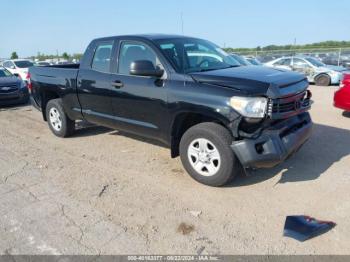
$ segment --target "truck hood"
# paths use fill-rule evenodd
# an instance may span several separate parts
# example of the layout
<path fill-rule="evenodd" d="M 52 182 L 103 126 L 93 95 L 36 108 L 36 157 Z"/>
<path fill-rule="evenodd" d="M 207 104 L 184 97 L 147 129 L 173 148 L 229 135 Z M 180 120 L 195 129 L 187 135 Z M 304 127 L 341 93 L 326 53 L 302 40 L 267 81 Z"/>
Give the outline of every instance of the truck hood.
<path fill-rule="evenodd" d="M 302 74 L 281 69 L 258 66 L 242 66 L 232 68 L 215 70 L 203 72 L 196 72 L 190 74 L 195 81 L 202 83 L 221 86 L 238 90 L 247 95 L 266 95 L 269 88 L 274 87 L 275 89 L 289 86 L 301 82 L 305 80 L 305 76 Z"/>

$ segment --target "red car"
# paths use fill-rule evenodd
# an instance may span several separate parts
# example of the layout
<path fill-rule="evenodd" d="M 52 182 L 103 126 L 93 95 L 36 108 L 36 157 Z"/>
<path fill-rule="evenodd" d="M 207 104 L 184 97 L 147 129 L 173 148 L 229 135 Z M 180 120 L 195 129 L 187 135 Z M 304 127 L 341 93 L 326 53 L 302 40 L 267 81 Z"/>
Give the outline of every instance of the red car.
<path fill-rule="evenodd" d="M 345 74 L 339 90 L 335 92 L 334 99 L 334 106 L 338 108 L 342 109 L 346 111 L 350 111 L 350 74 Z"/>

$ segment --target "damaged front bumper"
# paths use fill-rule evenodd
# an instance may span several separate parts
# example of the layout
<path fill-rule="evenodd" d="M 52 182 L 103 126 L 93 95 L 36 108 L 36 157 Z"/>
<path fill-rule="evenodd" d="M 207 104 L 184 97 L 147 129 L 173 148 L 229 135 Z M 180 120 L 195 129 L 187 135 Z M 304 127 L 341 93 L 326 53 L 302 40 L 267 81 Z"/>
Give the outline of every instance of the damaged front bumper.
<path fill-rule="evenodd" d="M 282 162 L 301 147 L 311 135 L 312 129 L 312 122 L 309 113 L 306 112 L 282 121 L 262 131 L 259 137 L 255 139 L 246 138 L 242 140 L 234 141 L 231 147 L 237 157 L 240 161 L 243 167 L 248 168 L 255 168 L 272 167 Z"/>

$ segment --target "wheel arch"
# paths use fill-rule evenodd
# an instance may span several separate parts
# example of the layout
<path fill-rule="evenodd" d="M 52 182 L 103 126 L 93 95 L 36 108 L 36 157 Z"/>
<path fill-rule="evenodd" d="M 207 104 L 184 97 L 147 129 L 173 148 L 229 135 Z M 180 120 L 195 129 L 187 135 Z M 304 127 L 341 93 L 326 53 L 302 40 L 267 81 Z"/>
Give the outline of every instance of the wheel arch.
<path fill-rule="evenodd" d="M 180 112 L 175 116 L 171 126 L 170 146 L 171 150 L 171 157 L 174 158 L 179 155 L 179 147 L 181 138 L 186 131 L 193 126 L 205 122 L 213 122 L 218 124 L 224 127 L 230 131 L 228 127 L 229 122 L 222 115 L 214 114 L 210 112 L 193 112 L 190 111 L 186 112 Z"/>
<path fill-rule="evenodd" d="M 41 108 L 42 114 L 44 121 L 47 121 L 46 112 L 46 107 L 48 102 L 53 99 L 61 98 L 60 94 L 57 91 L 53 90 L 43 89 L 45 90 L 41 90 L 40 94 L 41 102 Z"/>
<path fill-rule="evenodd" d="M 325 76 L 329 77 L 330 81 L 331 79 L 332 78 L 330 74 L 326 72 L 321 72 L 317 74 L 314 76 L 314 80 L 315 82 L 317 78 L 321 76 Z"/>

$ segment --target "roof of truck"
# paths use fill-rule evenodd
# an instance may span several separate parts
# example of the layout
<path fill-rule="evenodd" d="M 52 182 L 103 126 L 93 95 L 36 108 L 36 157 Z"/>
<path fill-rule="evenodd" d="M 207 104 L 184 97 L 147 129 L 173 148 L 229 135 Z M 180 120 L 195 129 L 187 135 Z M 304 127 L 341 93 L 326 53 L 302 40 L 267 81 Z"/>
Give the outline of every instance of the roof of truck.
<path fill-rule="evenodd" d="M 132 34 L 128 35 L 124 35 L 114 36 L 100 38 L 94 39 L 97 40 L 101 40 L 115 38 L 122 38 L 124 37 L 137 38 L 151 40 L 160 40 L 165 39 L 184 38 L 196 38 L 194 37 L 190 37 L 181 35 L 171 34 Z"/>

